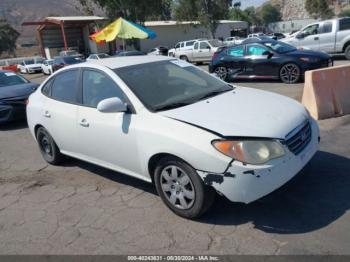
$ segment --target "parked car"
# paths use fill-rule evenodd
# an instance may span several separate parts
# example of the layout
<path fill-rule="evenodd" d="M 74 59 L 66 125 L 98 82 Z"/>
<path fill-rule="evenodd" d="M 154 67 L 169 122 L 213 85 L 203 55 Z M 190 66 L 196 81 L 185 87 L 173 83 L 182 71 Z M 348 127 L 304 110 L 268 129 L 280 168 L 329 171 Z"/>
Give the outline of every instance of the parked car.
<path fill-rule="evenodd" d="M 213 40 L 202 40 L 196 41 L 191 49 L 175 51 L 175 57 L 189 62 L 209 62 L 211 59 L 213 55 L 218 49 L 220 46 L 224 46 L 222 42 L 216 39 L 211 39 Z"/>
<path fill-rule="evenodd" d="M 149 51 L 147 54 L 150 55 L 162 55 L 167 56 L 168 54 L 168 52 L 169 48 L 164 46 L 158 46 L 154 48 L 153 48 L 150 50 Z"/>
<path fill-rule="evenodd" d="M 226 45 L 236 45 L 241 44 L 244 39 L 244 38 L 239 37 L 235 36 L 233 37 L 229 37 L 225 38 L 223 43 Z"/>
<path fill-rule="evenodd" d="M 175 57 L 175 53 L 178 52 L 185 50 L 192 50 L 195 43 L 195 42 L 204 40 L 208 40 L 206 39 L 193 39 L 195 40 L 190 40 L 178 42 L 175 46 L 174 48 L 168 50 L 168 56 Z"/>
<path fill-rule="evenodd" d="M 84 55 L 81 54 L 74 50 L 64 50 L 59 53 L 59 56 L 64 57 L 73 57 L 82 62 L 86 60 L 85 59 Z"/>
<path fill-rule="evenodd" d="M 245 78 L 250 79 L 254 78 L 267 79 L 279 79 L 285 83 L 297 83 L 303 76 L 305 71 L 334 65 L 333 60 L 328 54 L 321 52 L 306 50 L 298 50 L 292 46 L 282 42 L 270 39 L 270 40 L 257 41 L 249 42 L 245 44 L 220 49 L 213 57 L 212 61 L 209 66 L 209 71 L 218 75 L 221 79 L 226 80 L 240 79 Z"/>
<path fill-rule="evenodd" d="M 86 59 L 87 61 L 94 60 L 99 60 L 111 57 L 107 54 L 103 53 L 99 53 L 98 54 L 94 54 L 88 55 L 90 56 Z"/>
<path fill-rule="evenodd" d="M 178 215 L 189 218 L 198 217 L 210 207 L 217 191 L 232 201 L 250 203 L 277 189 L 291 179 L 307 164 L 318 149 L 319 133 L 317 123 L 300 103 L 284 96 L 249 88 L 234 87 L 187 62 L 162 56 L 142 56 L 106 59 L 93 64 L 80 64 L 67 67 L 49 77 L 29 99 L 27 107 L 27 116 L 30 131 L 37 142 L 44 159 L 51 164 L 59 164 L 62 160 L 62 154 L 81 159 L 154 184 L 160 197 L 168 207 Z"/>
<path fill-rule="evenodd" d="M 18 71 L 23 74 L 38 73 L 42 72 L 42 64 L 44 60 L 41 58 L 33 58 L 35 59 L 31 59 L 25 60 L 19 64 L 18 65 Z"/>
<path fill-rule="evenodd" d="M 54 60 L 52 59 L 46 59 L 48 60 L 44 60 L 42 66 L 42 72 L 46 75 L 51 75 L 53 73 L 53 69 L 52 66 L 54 62 Z"/>
<path fill-rule="evenodd" d="M 254 34 L 250 34 L 246 37 L 249 38 L 258 38 L 262 36 L 268 36 L 266 34 L 262 33 L 252 33 Z"/>
<path fill-rule="evenodd" d="M 21 119 L 25 118 L 25 114 L 26 102 L 30 94 L 36 90 L 39 85 L 34 83 L 30 82 L 23 77 L 11 71 L 4 70 L 0 70 L 0 123 Z"/>
<path fill-rule="evenodd" d="M 305 27 L 296 34 L 282 40 L 284 42 L 292 45 L 298 48 L 307 49 L 326 52 L 330 54 L 345 54 L 346 58 L 350 60 L 350 17 L 344 17 L 346 18 L 341 18 L 317 22 L 311 24 Z"/>
<path fill-rule="evenodd" d="M 282 33 L 270 33 L 272 34 L 268 34 L 268 36 L 275 40 L 279 40 L 285 38 L 286 36 Z"/>
<path fill-rule="evenodd" d="M 135 50 L 136 51 L 120 51 L 116 52 L 115 56 L 140 56 L 147 55 L 143 52 L 139 51 Z"/>
<path fill-rule="evenodd" d="M 70 56 L 63 57 L 59 56 L 54 58 L 54 61 L 52 65 L 52 71 L 54 72 L 64 67 L 75 64 L 81 63 L 81 60 L 76 58 L 77 57 L 68 57 Z"/>

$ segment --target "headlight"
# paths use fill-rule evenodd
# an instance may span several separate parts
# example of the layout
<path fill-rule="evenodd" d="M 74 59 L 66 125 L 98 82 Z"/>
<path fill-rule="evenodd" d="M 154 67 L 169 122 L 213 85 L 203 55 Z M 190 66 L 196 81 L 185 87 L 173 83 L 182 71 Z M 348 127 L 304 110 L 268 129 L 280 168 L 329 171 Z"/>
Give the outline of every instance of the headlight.
<path fill-rule="evenodd" d="M 211 143 L 218 151 L 236 160 L 240 161 L 244 163 L 252 164 L 256 165 L 265 163 L 272 159 L 274 159 L 283 156 L 285 152 L 280 142 L 273 140 L 244 140 L 232 141 L 220 140 L 216 140 Z"/>
<path fill-rule="evenodd" d="M 315 57 L 314 58 L 310 57 L 301 57 L 299 58 L 301 61 L 308 62 L 318 62 L 321 60 L 319 58 Z"/>

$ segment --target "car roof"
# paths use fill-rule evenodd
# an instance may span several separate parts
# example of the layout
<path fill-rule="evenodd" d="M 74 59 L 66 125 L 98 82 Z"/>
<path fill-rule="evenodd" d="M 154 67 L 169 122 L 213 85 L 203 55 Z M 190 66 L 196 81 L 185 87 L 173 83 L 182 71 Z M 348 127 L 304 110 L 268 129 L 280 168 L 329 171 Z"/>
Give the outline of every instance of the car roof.
<path fill-rule="evenodd" d="M 0 70 L 0 73 L 11 73 L 9 72 L 15 73 L 15 72 L 8 70 Z"/>
<path fill-rule="evenodd" d="M 165 56 L 122 56 L 118 57 L 114 57 L 106 58 L 102 60 L 93 61 L 93 63 L 96 63 L 109 68 L 113 69 L 130 66 L 141 64 L 152 63 L 152 62 L 167 61 L 174 60 L 174 58 L 170 58 Z M 82 65 L 85 63 L 81 64 Z"/>

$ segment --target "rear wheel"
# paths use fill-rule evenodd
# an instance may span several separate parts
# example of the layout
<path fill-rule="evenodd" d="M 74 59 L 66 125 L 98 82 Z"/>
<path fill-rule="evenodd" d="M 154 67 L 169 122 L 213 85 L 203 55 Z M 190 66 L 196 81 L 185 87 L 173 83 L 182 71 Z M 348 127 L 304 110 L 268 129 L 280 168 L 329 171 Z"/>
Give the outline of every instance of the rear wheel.
<path fill-rule="evenodd" d="M 300 76 L 301 71 L 298 65 L 297 65 L 293 63 L 290 63 L 283 65 L 280 70 L 280 73 L 279 73 L 281 81 L 287 84 L 292 84 L 298 82 L 300 79 L 301 74 Z"/>
<path fill-rule="evenodd" d="M 63 156 L 60 152 L 60 151 L 55 142 L 51 136 L 45 128 L 41 127 L 40 127 L 37 132 L 36 136 L 40 151 L 44 159 L 50 164 L 55 165 L 59 164 L 62 160 Z"/>
<path fill-rule="evenodd" d="M 226 67 L 221 66 L 217 67 L 214 71 L 214 72 L 220 79 L 225 80 L 227 79 L 227 71 Z"/>
<path fill-rule="evenodd" d="M 346 59 L 350 60 L 350 45 L 348 45 L 345 50 L 345 55 Z"/>
<path fill-rule="evenodd" d="M 157 191 L 164 203 L 175 213 L 180 216 L 187 218 L 194 218 L 198 217 L 208 210 L 212 204 L 215 198 L 215 191 L 210 187 L 206 186 L 193 168 L 184 162 L 174 157 L 167 157 L 160 160 L 155 170 L 154 179 Z"/>

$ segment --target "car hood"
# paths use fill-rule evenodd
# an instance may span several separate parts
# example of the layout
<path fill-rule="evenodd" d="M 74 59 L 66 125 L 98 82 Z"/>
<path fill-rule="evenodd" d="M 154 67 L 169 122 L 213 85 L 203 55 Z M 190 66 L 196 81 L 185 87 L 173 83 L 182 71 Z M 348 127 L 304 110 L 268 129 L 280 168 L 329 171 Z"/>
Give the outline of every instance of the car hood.
<path fill-rule="evenodd" d="M 298 49 L 298 50 L 293 51 L 288 53 L 287 54 L 300 57 L 304 56 L 313 57 L 318 57 L 322 59 L 328 59 L 332 57 L 330 56 L 326 53 L 318 51 L 308 50 L 303 49 L 303 50 Z"/>
<path fill-rule="evenodd" d="M 235 90 L 186 106 L 166 111 L 159 112 L 161 115 L 199 127 L 226 137 L 250 137 L 273 138 L 285 139 L 286 135 L 308 118 L 308 115 L 304 107 L 296 101 L 286 97 L 272 93 L 249 88 L 237 87 Z"/>
<path fill-rule="evenodd" d="M 27 83 L 25 84 L 15 85 L 3 87 L 0 87 L 0 100 L 8 100 L 20 98 L 25 98 L 29 97 L 29 95 L 35 91 L 39 85 L 34 83 Z"/>

